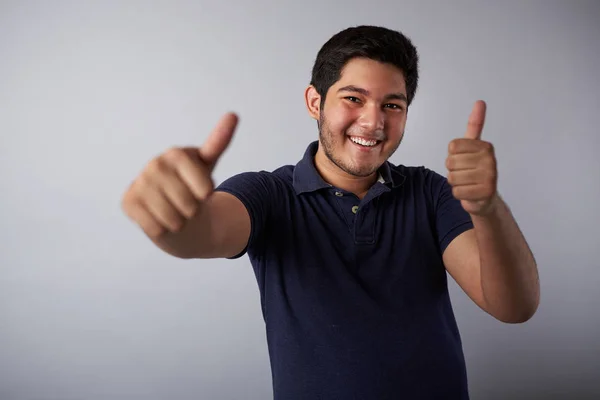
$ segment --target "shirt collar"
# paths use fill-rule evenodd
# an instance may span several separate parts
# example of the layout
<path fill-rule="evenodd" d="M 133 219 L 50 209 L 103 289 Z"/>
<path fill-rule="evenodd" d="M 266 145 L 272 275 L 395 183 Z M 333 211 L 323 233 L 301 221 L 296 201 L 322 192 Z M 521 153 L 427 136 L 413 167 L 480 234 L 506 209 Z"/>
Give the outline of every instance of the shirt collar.
<path fill-rule="evenodd" d="M 296 194 L 315 191 L 325 188 L 329 188 L 332 186 L 325 181 L 318 172 L 314 164 L 314 160 L 318 147 L 318 141 L 314 141 L 308 145 L 303 157 L 295 166 L 293 174 L 293 184 Z M 392 167 L 392 165 L 387 161 L 379 168 L 379 178 L 377 184 L 382 184 L 394 188 L 399 186 L 405 181 L 405 176 L 401 173 Z"/>

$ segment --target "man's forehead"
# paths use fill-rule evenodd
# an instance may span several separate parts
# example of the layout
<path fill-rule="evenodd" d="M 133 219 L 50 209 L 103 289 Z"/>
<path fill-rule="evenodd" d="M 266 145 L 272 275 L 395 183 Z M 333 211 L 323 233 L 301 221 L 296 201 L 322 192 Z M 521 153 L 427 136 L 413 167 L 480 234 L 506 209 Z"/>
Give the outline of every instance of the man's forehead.
<path fill-rule="evenodd" d="M 406 93 L 406 87 L 405 78 L 403 72 L 395 66 L 391 64 L 378 62 L 373 60 L 364 61 L 358 60 L 350 60 L 341 71 L 339 80 L 334 83 L 335 90 L 344 87 L 358 87 L 375 92 L 399 92 Z"/>
<path fill-rule="evenodd" d="M 343 80 L 341 79 L 330 87 L 330 92 L 339 93 L 350 93 L 360 94 L 369 97 L 383 97 L 387 98 L 391 97 L 406 101 L 406 85 L 402 82 L 397 82 L 392 84 L 386 83 L 373 83 L 363 79 L 351 79 Z"/>

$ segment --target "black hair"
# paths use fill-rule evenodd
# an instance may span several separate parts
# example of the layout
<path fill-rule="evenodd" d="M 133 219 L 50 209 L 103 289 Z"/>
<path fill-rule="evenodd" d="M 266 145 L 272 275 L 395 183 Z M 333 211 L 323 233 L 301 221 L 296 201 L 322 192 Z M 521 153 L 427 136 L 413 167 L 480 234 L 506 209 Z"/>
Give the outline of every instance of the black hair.
<path fill-rule="evenodd" d="M 321 96 L 321 107 L 324 103 L 327 92 L 332 85 L 340 79 L 342 69 L 353 58 L 366 58 L 393 65 L 403 72 L 405 78 L 408 106 L 412 102 L 418 86 L 418 53 L 411 40 L 400 32 L 377 26 L 362 25 L 345 29 L 332 36 L 322 47 L 319 51 L 312 70 L 311 84 Z"/>

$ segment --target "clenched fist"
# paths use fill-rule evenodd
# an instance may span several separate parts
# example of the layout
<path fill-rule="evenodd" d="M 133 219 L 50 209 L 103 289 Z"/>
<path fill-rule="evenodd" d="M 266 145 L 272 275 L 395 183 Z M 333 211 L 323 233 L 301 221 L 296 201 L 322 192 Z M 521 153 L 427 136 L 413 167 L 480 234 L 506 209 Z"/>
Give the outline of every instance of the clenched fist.
<path fill-rule="evenodd" d="M 464 138 L 458 138 L 451 141 L 448 147 L 448 156 L 446 160 L 446 166 L 448 170 L 448 182 L 452 187 L 454 197 L 460 201 L 463 208 L 472 215 L 484 215 L 490 212 L 498 202 L 499 197 L 497 191 L 497 164 L 493 145 L 481 139 L 486 113 L 486 103 L 478 100 L 474 105 L 468 121 L 467 129 Z"/>
<path fill-rule="evenodd" d="M 237 125 L 238 119 L 235 114 L 230 113 L 223 116 L 204 144 L 200 147 L 173 148 L 150 161 L 137 178 L 132 183 L 122 198 L 122 207 L 127 216 L 139 225 L 149 237 L 156 238 L 167 232 L 177 232 L 181 230 L 187 221 L 197 213 L 203 202 L 212 194 L 214 187 L 211 174 L 219 158 L 230 143 Z"/>

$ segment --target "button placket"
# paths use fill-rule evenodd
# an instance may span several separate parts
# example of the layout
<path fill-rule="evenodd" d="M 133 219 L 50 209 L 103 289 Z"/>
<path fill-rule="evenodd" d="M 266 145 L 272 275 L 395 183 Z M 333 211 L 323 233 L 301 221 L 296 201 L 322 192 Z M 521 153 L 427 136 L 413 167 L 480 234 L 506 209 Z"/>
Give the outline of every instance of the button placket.
<path fill-rule="evenodd" d="M 347 223 L 348 227 L 350 231 L 354 231 L 354 227 L 356 214 L 358 210 L 358 206 L 359 200 L 355 195 L 351 194 L 345 193 L 338 189 L 334 189 L 332 192 L 333 196 L 336 197 L 336 202 L 339 206 L 342 213 Z"/>

